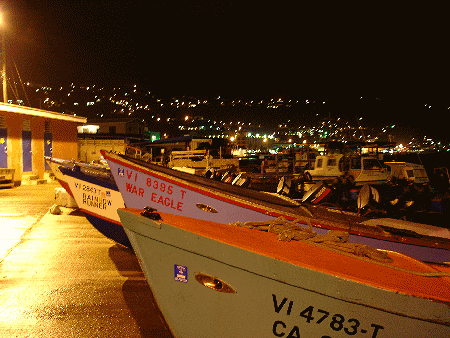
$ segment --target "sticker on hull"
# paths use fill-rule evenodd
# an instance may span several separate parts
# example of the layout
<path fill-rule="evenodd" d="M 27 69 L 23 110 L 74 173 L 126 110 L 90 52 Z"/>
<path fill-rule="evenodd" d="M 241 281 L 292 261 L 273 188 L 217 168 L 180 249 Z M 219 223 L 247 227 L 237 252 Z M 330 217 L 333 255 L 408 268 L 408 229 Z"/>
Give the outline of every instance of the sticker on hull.
<path fill-rule="evenodd" d="M 185 266 L 175 264 L 174 267 L 174 280 L 177 281 L 184 283 L 187 283 L 188 281 L 188 268 Z"/>

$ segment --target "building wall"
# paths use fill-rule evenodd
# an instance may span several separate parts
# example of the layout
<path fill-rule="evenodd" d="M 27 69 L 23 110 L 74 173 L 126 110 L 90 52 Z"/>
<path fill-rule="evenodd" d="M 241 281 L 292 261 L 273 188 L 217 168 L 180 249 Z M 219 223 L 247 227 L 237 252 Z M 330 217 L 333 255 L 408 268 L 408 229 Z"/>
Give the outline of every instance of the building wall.
<path fill-rule="evenodd" d="M 53 151 L 52 156 L 57 158 L 77 160 L 78 154 L 77 139 L 77 123 L 69 121 L 29 115 L 5 111 L 0 111 L 0 116 L 4 116 L 4 121 L 7 131 L 7 165 L 9 169 L 15 169 L 14 181 L 21 182 L 23 174 L 30 174 L 37 175 L 43 179 L 45 170 L 44 149 L 44 142 L 45 122 L 47 121 L 48 125 L 48 129 L 52 134 L 52 145 Z M 24 121 L 29 120 L 29 126 L 31 133 L 32 168 L 31 172 L 23 172 L 23 147 L 22 132 L 24 129 Z"/>
<path fill-rule="evenodd" d="M 125 134 L 126 132 L 126 123 L 124 122 L 104 122 L 100 123 L 94 123 L 100 126 L 97 132 L 97 133 L 102 134 L 109 134 L 110 132 L 110 127 L 115 127 L 115 133 L 118 134 Z"/>
<path fill-rule="evenodd" d="M 100 122 L 96 121 L 91 123 L 99 126 L 97 133 L 100 134 L 110 134 L 110 127 L 115 127 L 115 134 L 125 134 L 142 135 L 145 129 L 145 125 L 137 120 L 131 120 L 129 121 L 110 121 Z"/>
<path fill-rule="evenodd" d="M 78 135 L 77 131 L 76 124 L 68 121 L 52 120 L 50 123 L 53 141 L 53 157 L 64 159 L 71 159 L 78 160 Z"/>
<path fill-rule="evenodd" d="M 210 143 L 208 144 L 212 145 L 212 140 L 210 139 L 192 139 L 189 145 L 191 151 L 192 150 L 196 150 L 202 142 L 203 143 Z"/>
<path fill-rule="evenodd" d="M 79 161 L 86 162 L 86 163 L 97 162 L 100 160 L 101 156 L 100 150 L 112 151 L 123 154 L 125 153 L 125 149 L 128 142 L 124 139 L 97 139 L 79 139 L 78 144 L 78 155 Z"/>
<path fill-rule="evenodd" d="M 144 125 L 138 121 L 136 120 L 134 121 L 132 121 L 126 124 L 126 129 L 125 133 L 127 134 L 142 135 L 144 131 Z"/>
<path fill-rule="evenodd" d="M 14 178 L 16 180 L 21 179 L 22 167 L 23 164 L 22 159 L 22 132 L 23 118 L 15 114 L 5 112 L 1 114 L 5 116 L 5 122 L 7 129 L 7 158 L 8 168 L 15 169 L 15 173 Z"/>

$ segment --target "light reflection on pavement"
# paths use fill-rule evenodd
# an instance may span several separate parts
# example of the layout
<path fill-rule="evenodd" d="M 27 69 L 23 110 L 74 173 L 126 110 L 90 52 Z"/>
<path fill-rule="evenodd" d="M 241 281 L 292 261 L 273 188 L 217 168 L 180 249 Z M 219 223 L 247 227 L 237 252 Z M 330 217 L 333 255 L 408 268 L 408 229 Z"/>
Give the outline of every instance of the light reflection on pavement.
<path fill-rule="evenodd" d="M 123 247 L 104 236 L 93 227 L 79 210 L 71 208 L 62 208 L 63 214 L 55 215 L 48 212 L 54 201 L 54 190 L 60 184 L 52 183 L 47 185 L 0 190 L 0 287 L 0 338 L 19 337 L 143 337 L 173 338 L 165 322 L 132 249 Z"/>
<path fill-rule="evenodd" d="M 6 254 L 18 244 L 23 234 L 35 223 L 43 216 L 54 203 L 55 189 L 61 187 L 59 183 L 55 181 L 47 184 L 35 185 L 30 186 L 26 185 L 13 188 L 4 189 L 0 189 L 0 258 L 0 263 L 4 258 Z"/>

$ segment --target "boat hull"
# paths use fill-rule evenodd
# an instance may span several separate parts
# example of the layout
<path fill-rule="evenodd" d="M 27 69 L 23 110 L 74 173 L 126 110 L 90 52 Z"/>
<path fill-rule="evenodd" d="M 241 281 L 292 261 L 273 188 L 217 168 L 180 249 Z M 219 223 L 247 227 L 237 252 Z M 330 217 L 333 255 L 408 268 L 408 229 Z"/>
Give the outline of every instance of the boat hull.
<path fill-rule="evenodd" d="M 233 186 L 223 183 L 157 166 L 150 165 L 146 167 L 116 155 L 103 152 L 103 155 L 108 162 L 118 188 L 127 207 L 140 209 L 151 207 L 161 212 L 190 217 L 195 219 L 225 223 L 255 221 L 266 221 L 282 216 L 288 219 L 293 220 L 303 216 L 301 223 L 308 223 L 304 219 L 305 213 L 296 205 L 277 197 L 248 189 Z M 381 231 L 374 225 L 373 230 L 380 231 L 380 236 L 353 231 L 350 236 L 350 241 L 369 245 L 374 247 L 401 252 L 420 260 L 439 263 L 450 262 L 450 250 L 446 248 L 428 246 L 417 240 L 408 242 L 403 238 L 392 236 L 389 240 L 381 236 Z M 338 226 L 329 226 L 313 219 L 312 226 L 317 233 L 324 234 L 329 229 L 339 229 Z"/>
<path fill-rule="evenodd" d="M 65 180 L 64 175 L 60 172 L 60 167 L 64 167 L 68 168 L 72 167 L 74 162 L 72 161 L 55 158 L 46 156 L 45 159 L 50 167 L 51 170 L 55 176 L 57 180 L 61 185 L 69 194 L 72 197 L 74 197 L 72 191 L 71 191 L 69 186 Z"/>
<path fill-rule="evenodd" d="M 90 175 L 83 172 L 65 168 L 60 168 L 61 173 L 65 176 L 63 178 L 69 187 L 77 204 L 89 222 L 101 233 L 108 238 L 118 243 L 127 247 L 131 247 L 131 244 L 123 228 L 116 210 L 125 206 L 121 195 L 113 180 L 109 182 L 101 178 Z"/>
<path fill-rule="evenodd" d="M 387 183 L 387 176 L 383 175 L 380 177 L 376 175 L 371 176 L 370 174 L 361 175 L 354 178 L 354 185 L 360 187 L 366 185 L 381 185 Z M 340 172 L 338 173 L 333 173 L 329 175 L 317 174 L 312 171 L 308 171 L 311 175 L 312 181 L 314 182 L 327 181 L 331 181 L 338 178 L 345 174 Z"/>
<path fill-rule="evenodd" d="M 119 190 L 127 207 L 142 209 L 146 207 L 151 207 L 159 211 L 203 220 L 227 223 L 252 220 L 259 221 L 269 220 L 277 217 L 277 210 L 268 204 L 263 208 L 259 205 L 251 205 L 248 200 L 241 199 L 237 196 L 209 187 L 201 186 L 180 177 L 187 176 L 196 176 L 174 170 L 155 166 L 158 170 L 154 170 L 140 167 L 132 163 L 111 161 L 108 156 L 104 157 L 108 162 Z M 233 186 L 220 182 L 208 180 L 213 184 Z M 160 169 L 166 172 L 158 171 Z"/>
<path fill-rule="evenodd" d="M 316 271 L 214 240 L 164 223 L 164 219 L 160 222 L 144 218 L 124 210 L 119 210 L 122 221 L 158 304 L 174 336 L 185 337 L 346 337 L 350 336 L 361 337 L 449 337 L 449 307 L 443 304 L 386 290 Z M 223 284 L 230 288 L 232 292 L 220 292 L 216 289 Z M 208 282 L 203 282 L 198 280 L 203 276 Z"/>

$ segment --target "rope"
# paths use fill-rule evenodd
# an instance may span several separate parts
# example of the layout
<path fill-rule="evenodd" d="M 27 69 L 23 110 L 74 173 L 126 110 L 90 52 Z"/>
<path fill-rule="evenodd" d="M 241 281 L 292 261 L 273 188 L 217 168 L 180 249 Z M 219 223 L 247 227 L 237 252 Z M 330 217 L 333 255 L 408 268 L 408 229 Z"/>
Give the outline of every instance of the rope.
<path fill-rule="evenodd" d="M 239 222 L 230 223 L 230 225 L 272 233 L 277 234 L 278 241 L 289 241 L 293 240 L 304 241 L 311 244 L 320 246 L 336 252 L 372 262 L 384 266 L 397 270 L 420 276 L 429 277 L 450 277 L 450 273 L 444 272 L 419 272 L 394 266 L 392 264 L 394 260 L 389 255 L 387 251 L 376 249 L 364 244 L 348 242 L 350 233 L 342 231 L 330 230 L 325 235 L 321 235 L 312 230 L 312 226 L 310 220 L 308 220 L 308 228 L 296 224 L 305 218 L 303 217 L 298 218 L 290 223 L 282 216 L 270 221 L 252 222 L 246 222 L 243 224 Z"/>

